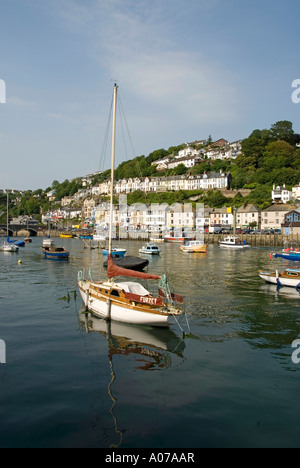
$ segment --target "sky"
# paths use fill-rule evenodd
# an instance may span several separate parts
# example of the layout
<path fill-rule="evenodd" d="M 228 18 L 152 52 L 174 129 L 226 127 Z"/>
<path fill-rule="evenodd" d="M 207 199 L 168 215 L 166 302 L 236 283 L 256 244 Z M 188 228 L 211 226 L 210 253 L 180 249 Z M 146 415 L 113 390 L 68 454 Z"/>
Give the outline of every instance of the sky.
<path fill-rule="evenodd" d="M 291 120 L 295 132 L 300 134 L 300 103 L 292 103 L 293 82 L 300 79 L 299 25 L 300 3 L 294 0 L 1 0 L 0 31 L 0 79 L 6 86 L 5 103 L 0 101 L 0 189 L 36 190 L 51 187 L 54 180 L 61 182 L 110 168 L 110 155 L 103 152 L 105 143 L 114 82 L 118 83 L 120 97 L 129 135 L 130 146 L 117 146 L 116 163 L 142 155 L 148 156 L 152 151 L 202 139 L 212 136 L 213 140 L 224 138 L 230 141 L 247 138 L 254 129 L 268 128 L 279 120 Z M 121 142 L 121 130 L 118 126 L 117 140 Z"/>

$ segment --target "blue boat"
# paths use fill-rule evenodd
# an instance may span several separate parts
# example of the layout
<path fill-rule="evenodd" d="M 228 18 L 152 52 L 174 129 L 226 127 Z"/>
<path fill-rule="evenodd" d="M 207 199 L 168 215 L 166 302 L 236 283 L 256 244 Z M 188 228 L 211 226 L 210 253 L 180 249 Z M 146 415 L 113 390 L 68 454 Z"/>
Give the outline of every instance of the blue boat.
<path fill-rule="evenodd" d="M 284 247 L 280 253 L 274 253 L 273 251 L 271 255 L 275 258 L 282 258 L 286 260 L 295 261 L 300 261 L 300 250 L 296 243 L 287 241 L 289 242 L 284 242 Z"/>
<path fill-rule="evenodd" d="M 52 247 L 42 247 L 42 250 L 45 258 L 60 260 L 67 260 L 69 257 L 69 252 L 67 251 L 62 247 L 50 246 Z"/>
<path fill-rule="evenodd" d="M 13 244 L 18 247 L 25 247 L 25 243 L 24 241 L 10 240 L 9 236 L 7 236 L 7 243 L 9 244 Z"/>
<path fill-rule="evenodd" d="M 113 248 L 111 253 L 114 258 L 124 258 L 125 255 L 127 250 L 125 249 L 117 248 Z M 109 250 L 103 250 L 103 256 L 108 258 Z"/>
<path fill-rule="evenodd" d="M 300 252 L 296 252 L 294 251 L 292 252 L 283 252 L 279 254 L 274 254 L 274 258 L 282 258 L 287 260 L 296 261 L 300 261 Z"/>

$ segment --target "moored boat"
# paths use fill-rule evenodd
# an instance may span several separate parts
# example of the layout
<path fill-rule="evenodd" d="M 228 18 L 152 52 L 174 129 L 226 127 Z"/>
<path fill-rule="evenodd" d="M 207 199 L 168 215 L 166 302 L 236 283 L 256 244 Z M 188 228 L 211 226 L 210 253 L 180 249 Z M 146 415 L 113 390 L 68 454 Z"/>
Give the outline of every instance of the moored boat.
<path fill-rule="evenodd" d="M 149 260 L 138 257 L 128 256 L 123 257 L 125 258 L 116 258 L 114 259 L 114 263 L 118 266 L 127 269 L 137 271 L 143 271 L 149 264 Z M 103 265 L 106 269 L 108 266 L 108 260 L 104 261 Z"/>
<path fill-rule="evenodd" d="M 181 244 L 185 242 L 186 241 L 190 241 L 195 239 L 191 237 L 175 236 L 165 236 L 164 240 L 168 243 L 181 243 Z"/>
<path fill-rule="evenodd" d="M 281 274 L 278 270 L 271 272 L 264 271 L 259 269 L 259 277 L 268 283 L 274 284 L 278 286 L 285 286 L 297 288 L 300 288 L 300 269 L 286 268 Z"/>
<path fill-rule="evenodd" d="M 206 253 L 207 251 L 207 246 L 201 242 L 197 240 L 193 240 L 195 241 L 188 241 L 183 244 L 180 248 L 183 252 L 196 253 Z"/>
<path fill-rule="evenodd" d="M 111 255 L 115 258 L 124 258 L 125 255 L 127 251 L 126 249 L 118 248 L 112 248 L 111 251 Z M 108 249 L 104 249 L 103 251 L 103 255 L 104 257 L 108 257 L 109 254 L 109 250 Z"/>
<path fill-rule="evenodd" d="M 168 326 L 183 313 L 181 308 L 175 304 L 183 301 L 183 297 L 172 293 L 169 285 L 165 276 L 156 275 L 130 270 L 117 266 L 114 262 L 112 244 L 113 232 L 113 211 L 115 144 L 116 128 L 117 93 L 118 86 L 115 83 L 113 97 L 113 121 L 112 144 L 111 173 L 109 235 L 107 279 L 102 281 L 93 281 L 90 274 L 88 279 L 84 279 L 82 270 L 78 275 L 78 285 L 80 293 L 85 305 L 86 309 L 99 317 L 114 321 L 142 325 L 164 327 Z M 157 296 L 152 295 L 141 283 L 130 281 L 120 282 L 115 279 L 121 276 L 150 280 L 160 280 L 159 288 Z"/>
<path fill-rule="evenodd" d="M 69 252 L 64 249 L 63 247 L 51 246 L 47 247 L 46 245 L 46 247 L 42 247 L 42 251 L 45 257 L 45 258 L 56 259 L 65 259 L 65 260 L 69 258 Z"/>
<path fill-rule="evenodd" d="M 74 237 L 75 236 L 71 233 L 61 233 L 60 236 L 60 238 L 70 239 Z"/>
<path fill-rule="evenodd" d="M 149 255 L 160 255 L 161 251 L 154 243 L 147 243 L 147 244 L 140 249 L 139 248 L 139 253 Z"/>
<path fill-rule="evenodd" d="M 275 258 L 282 258 L 286 260 L 295 261 L 300 261 L 300 251 L 299 247 L 296 247 L 293 243 L 285 242 L 285 243 L 284 247 L 280 253 L 272 252 L 271 251 L 270 258 L 274 257 Z"/>
<path fill-rule="evenodd" d="M 4 242 L 0 247 L 0 251 L 5 252 L 18 252 L 19 248 L 19 247 L 14 244 L 10 244 L 6 242 Z"/>
<path fill-rule="evenodd" d="M 242 249 L 250 247 L 250 246 L 246 241 L 242 241 L 238 236 L 232 236 L 230 235 L 219 241 L 220 248 L 221 247 L 223 247 L 237 249 Z"/>

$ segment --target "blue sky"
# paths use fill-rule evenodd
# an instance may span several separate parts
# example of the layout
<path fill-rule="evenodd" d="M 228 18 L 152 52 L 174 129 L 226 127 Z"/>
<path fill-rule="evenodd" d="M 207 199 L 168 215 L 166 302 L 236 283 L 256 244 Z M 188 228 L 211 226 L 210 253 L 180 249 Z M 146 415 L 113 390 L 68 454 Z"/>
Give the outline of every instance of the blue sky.
<path fill-rule="evenodd" d="M 300 79 L 299 54 L 299 25 L 300 5 L 297 0 L 50 0 L 1 0 L 0 31 L 0 78 L 6 82 L 6 104 L 0 104 L 0 188 L 34 189 L 50 187 L 54 179 L 62 181 L 91 173 L 103 167 L 101 161 L 114 80 L 118 80 L 119 91 L 132 143 L 128 154 L 120 147 L 117 152 L 117 164 L 132 156 L 147 155 L 154 150 L 205 138 L 212 134 L 213 139 L 225 138 L 231 141 L 247 137 L 255 129 L 268 128 L 279 120 L 291 120 L 295 132 L 300 133 L 300 105 L 292 102 L 292 80 Z M 103 168 L 109 168 L 109 155 Z"/>

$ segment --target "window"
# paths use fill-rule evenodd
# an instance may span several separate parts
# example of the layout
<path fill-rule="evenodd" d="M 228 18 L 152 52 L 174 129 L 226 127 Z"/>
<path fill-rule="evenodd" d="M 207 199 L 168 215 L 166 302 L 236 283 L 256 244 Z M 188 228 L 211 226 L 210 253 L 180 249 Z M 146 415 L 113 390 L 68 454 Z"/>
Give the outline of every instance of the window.
<path fill-rule="evenodd" d="M 118 291 L 116 290 L 112 290 L 110 294 L 111 296 L 120 297 L 120 295 Z"/>

